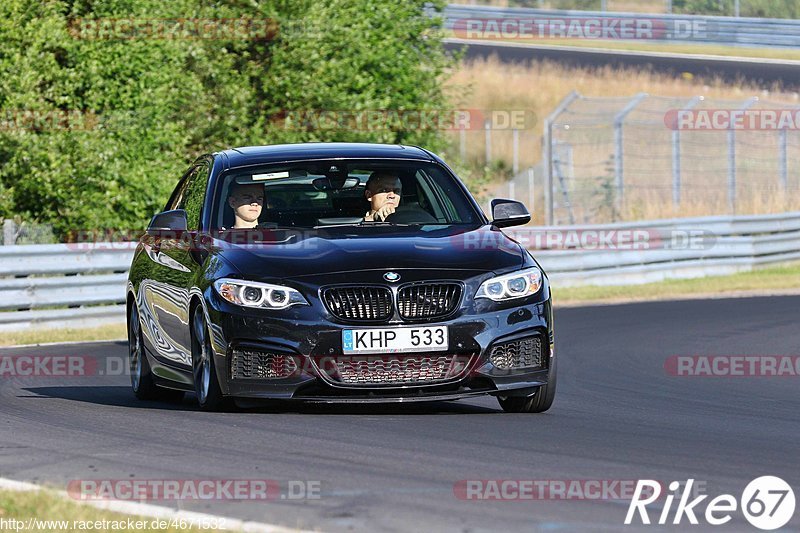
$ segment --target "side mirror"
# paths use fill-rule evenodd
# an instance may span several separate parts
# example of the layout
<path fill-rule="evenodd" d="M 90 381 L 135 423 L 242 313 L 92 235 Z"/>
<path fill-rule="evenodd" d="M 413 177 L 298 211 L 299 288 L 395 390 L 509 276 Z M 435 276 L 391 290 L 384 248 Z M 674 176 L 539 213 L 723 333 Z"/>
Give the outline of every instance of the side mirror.
<path fill-rule="evenodd" d="M 166 231 L 187 231 L 188 227 L 188 218 L 185 210 L 180 209 L 162 212 L 157 214 L 152 218 L 147 231 L 150 234 Z"/>
<path fill-rule="evenodd" d="M 531 221 L 531 216 L 524 204 L 518 201 L 503 199 L 494 199 L 491 203 L 492 214 L 493 218 L 492 224 L 497 227 L 500 228 L 526 224 Z"/>

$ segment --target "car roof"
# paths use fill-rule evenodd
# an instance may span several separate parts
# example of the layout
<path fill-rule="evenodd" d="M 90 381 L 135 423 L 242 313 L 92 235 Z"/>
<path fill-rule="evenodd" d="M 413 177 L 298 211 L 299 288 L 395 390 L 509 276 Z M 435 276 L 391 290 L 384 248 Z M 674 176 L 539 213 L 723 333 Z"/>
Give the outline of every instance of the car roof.
<path fill-rule="evenodd" d="M 285 161 L 346 158 L 376 158 L 435 161 L 434 155 L 421 148 L 414 146 L 362 143 L 299 143 L 278 145 L 239 147 L 215 153 L 214 156 L 222 155 L 227 161 L 228 168 Z"/>

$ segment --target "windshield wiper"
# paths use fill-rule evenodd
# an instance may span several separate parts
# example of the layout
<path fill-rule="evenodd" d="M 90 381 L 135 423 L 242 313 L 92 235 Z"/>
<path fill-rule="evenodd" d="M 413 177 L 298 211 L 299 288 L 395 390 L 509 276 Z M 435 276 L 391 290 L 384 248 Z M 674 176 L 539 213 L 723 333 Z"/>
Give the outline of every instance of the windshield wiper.
<path fill-rule="evenodd" d="M 364 226 L 372 226 L 370 225 L 379 226 L 399 226 L 404 227 L 412 224 L 406 223 L 399 223 L 387 221 L 363 221 L 358 224 Z"/>
<path fill-rule="evenodd" d="M 406 227 L 419 224 L 398 223 L 383 221 L 362 221 L 358 222 L 336 224 L 318 225 L 314 226 L 313 229 L 338 228 L 341 227 L 358 227 L 379 226 L 383 226 Z"/>

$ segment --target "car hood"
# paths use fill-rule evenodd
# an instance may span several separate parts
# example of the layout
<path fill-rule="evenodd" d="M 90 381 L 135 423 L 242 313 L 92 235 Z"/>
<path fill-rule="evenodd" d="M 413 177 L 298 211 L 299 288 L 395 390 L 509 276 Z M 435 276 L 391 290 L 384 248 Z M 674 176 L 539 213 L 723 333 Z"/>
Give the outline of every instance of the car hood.
<path fill-rule="evenodd" d="M 235 238 L 215 239 L 214 253 L 218 254 L 248 279 L 283 279 L 380 269 L 421 269 L 481 272 L 499 272 L 521 267 L 524 261 L 524 250 L 514 241 L 492 226 L 430 226 L 419 227 L 380 226 L 376 227 L 340 227 L 317 230 L 273 230 L 260 232 L 257 238 Z"/>

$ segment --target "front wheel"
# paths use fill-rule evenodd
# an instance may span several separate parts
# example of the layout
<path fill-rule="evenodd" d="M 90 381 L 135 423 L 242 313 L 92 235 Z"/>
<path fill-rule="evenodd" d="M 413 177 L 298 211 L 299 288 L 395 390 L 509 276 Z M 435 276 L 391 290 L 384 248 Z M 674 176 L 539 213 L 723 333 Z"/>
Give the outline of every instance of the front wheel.
<path fill-rule="evenodd" d="M 498 401 L 501 407 L 505 412 L 520 413 L 539 413 L 547 411 L 552 405 L 555 396 L 557 380 L 556 363 L 557 358 L 553 357 L 551 361 L 551 367 L 548 376 L 548 383 L 537 388 L 535 394 L 531 397 L 498 397 Z"/>
<path fill-rule="evenodd" d="M 226 402 L 221 390 L 217 377 L 213 354 L 208 333 L 208 329 L 202 308 L 198 305 L 193 313 L 192 350 L 192 358 L 194 385 L 199 406 L 205 411 L 214 411 L 222 409 Z"/>

